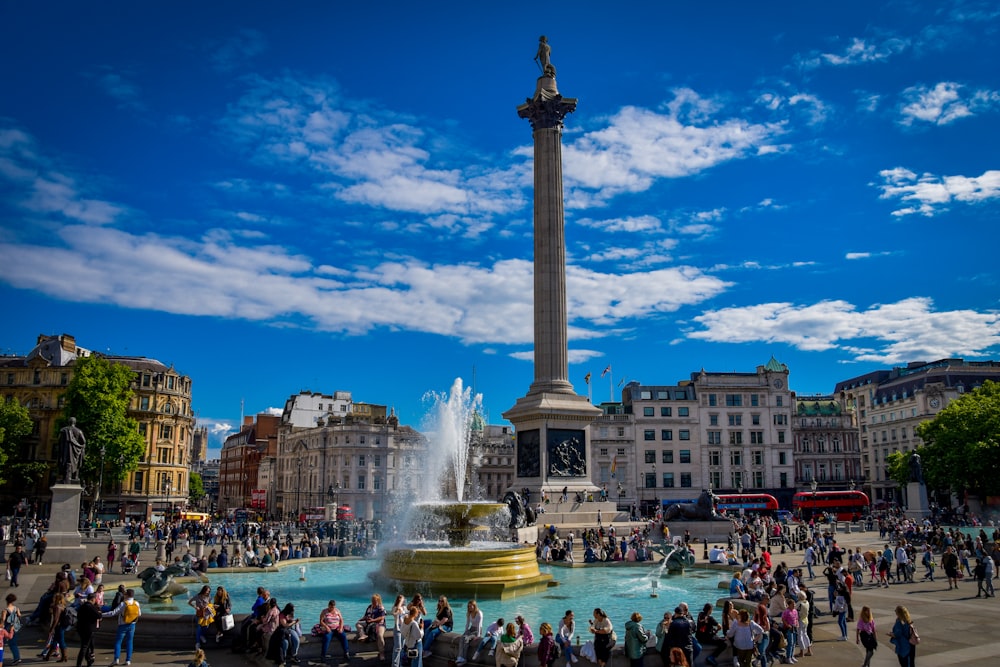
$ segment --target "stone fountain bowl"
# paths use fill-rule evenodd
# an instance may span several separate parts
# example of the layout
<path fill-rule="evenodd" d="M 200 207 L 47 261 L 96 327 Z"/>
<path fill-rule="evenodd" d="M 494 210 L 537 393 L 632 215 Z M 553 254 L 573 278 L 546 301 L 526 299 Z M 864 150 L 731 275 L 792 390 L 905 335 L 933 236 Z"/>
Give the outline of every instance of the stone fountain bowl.
<path fill-rule="evenodd" d="M 506 505 L 499 503 L 451 501 L 434 503 L 421 503 L 417 505 L 417 509 L 422 512 L 436 517 L 442 521 L 442 525 L 448 537 L 449 544 L 454 547 L 464 547 L 470 545 L 474 532 L 484 532 L 488 529 L 488 525 L 483 525 L 485 520 L 507 509 Z"/>

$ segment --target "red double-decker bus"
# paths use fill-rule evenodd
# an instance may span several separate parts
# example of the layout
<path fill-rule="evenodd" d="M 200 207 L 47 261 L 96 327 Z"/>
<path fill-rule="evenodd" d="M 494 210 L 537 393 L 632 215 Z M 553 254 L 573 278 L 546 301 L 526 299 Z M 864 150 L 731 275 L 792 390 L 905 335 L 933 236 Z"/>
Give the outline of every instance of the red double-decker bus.
<path fill-rule="evenodd" d="M 792 507 L 795 515 L 806 521 L 821 513 L 840 521 L 849 521 L 868 512 L 869 504 L 869 498 L 864 492 L 855 491 L 810 491 L 798 492 L 793 496 Z"/>
<path fill-rule="evenodd" d="M 726 512 L 739 513 L 741 509 L 744 514 L 749 513 L 764 515 L 772 515 L 780 508 L 777 499 L 769 494 L 745 494 L 719 494 L 716 509 L 720 512 Z"/>

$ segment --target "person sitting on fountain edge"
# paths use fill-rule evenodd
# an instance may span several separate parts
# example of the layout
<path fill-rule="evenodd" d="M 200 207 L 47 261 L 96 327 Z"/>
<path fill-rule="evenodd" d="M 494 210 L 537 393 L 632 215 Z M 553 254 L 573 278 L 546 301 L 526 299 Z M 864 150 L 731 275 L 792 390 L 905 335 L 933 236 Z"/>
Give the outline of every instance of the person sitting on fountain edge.
<path fill-rule="evenodd" d="M 445 596 L 439 596 L 436 615 L 433 621 L 424 621 L 426 628 L 423 639 L 423 657 L 428 657 L 431 655 L 430 646 L 440 633 L 445 632 L 451 632 L 453 627 L 453 615 L 452 610 Z"/>

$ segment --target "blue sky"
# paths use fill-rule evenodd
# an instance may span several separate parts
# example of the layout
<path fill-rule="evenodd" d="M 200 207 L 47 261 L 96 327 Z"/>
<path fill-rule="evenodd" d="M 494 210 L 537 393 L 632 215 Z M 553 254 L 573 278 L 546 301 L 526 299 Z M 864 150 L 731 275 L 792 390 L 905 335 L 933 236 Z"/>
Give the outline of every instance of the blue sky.
<path fill-rule="evenodd" d="M 879 367 L 949 356 L 996 358 L 1000 349 L 997 218 L 1000 211 L 1000 12 L 994 2 L 744 3 L 520 3 L 8 2 L 0 5 L 0 259 L 0 352 L 26 353 L 39 333 L 72 333 L 85 348 L 155 357 L 193 377 L 198 416 L 220 434 L 238 421 L 242 399 L 248 414 L 278 406 L 299 390 L 351 390 L 356 400 L 393 405 L 405 423 L 419 426 L 427 407 L 424 392 L 446 390 L 457 375 L 474 382 L 494 423 L 532 381 L 531 131 L 514 109 L 535 91 L 537 36 L 548 35 L 561 92 L 580 101 L 563 134 L 571 378 L 580 394 L 589 370 L 595 403 L 609 398 L 609 382 L 673 383 L 700 369 L 750 371 L 773 356 L 790 366 L 792 388 L 802 393 L 831 392 L 835 382 Z"/>

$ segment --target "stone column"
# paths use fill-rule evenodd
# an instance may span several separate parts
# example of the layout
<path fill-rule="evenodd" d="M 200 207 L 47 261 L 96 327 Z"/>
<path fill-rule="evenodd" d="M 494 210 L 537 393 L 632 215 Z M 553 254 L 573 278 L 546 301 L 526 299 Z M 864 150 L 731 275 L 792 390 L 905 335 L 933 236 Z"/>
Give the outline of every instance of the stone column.
<path fill-rule="evenodd" d="M 53 496 L 49 524 L 49 529 L 46 533 L 47 545 L 45 560 L 51 563 L 69 563 L 75 566 L 86 559 L 86 550 L 82 543 L 82 537 L 79 531 L 81 497 L 83 490 L 78 484 L 55 484 L 50 487 Z"/>
<path fill-rule="evenodd" d="M 515 453 L 516 470 L 512 490 L 530 489 L 533 504 L 542 490 L 554 495 L 566 488 L 570 494 L 596 492 L 597 488 L 590 478 L 589 424 L 602 413 L 584 397 L 577 395 L 568 379 L 568 348 L 561 138 L 564 117 L 576 109 L 577 99 L 563 97 L 557 90 L 554 68 L 547 67 L 545 73 L 537 79 L 535 95 L 517 108 L 519 117 L 529 120 L 533 129 L 534 157 L 534 379 L 526 395 L 502 415 L 514 424 L 517 434 Z"/>

